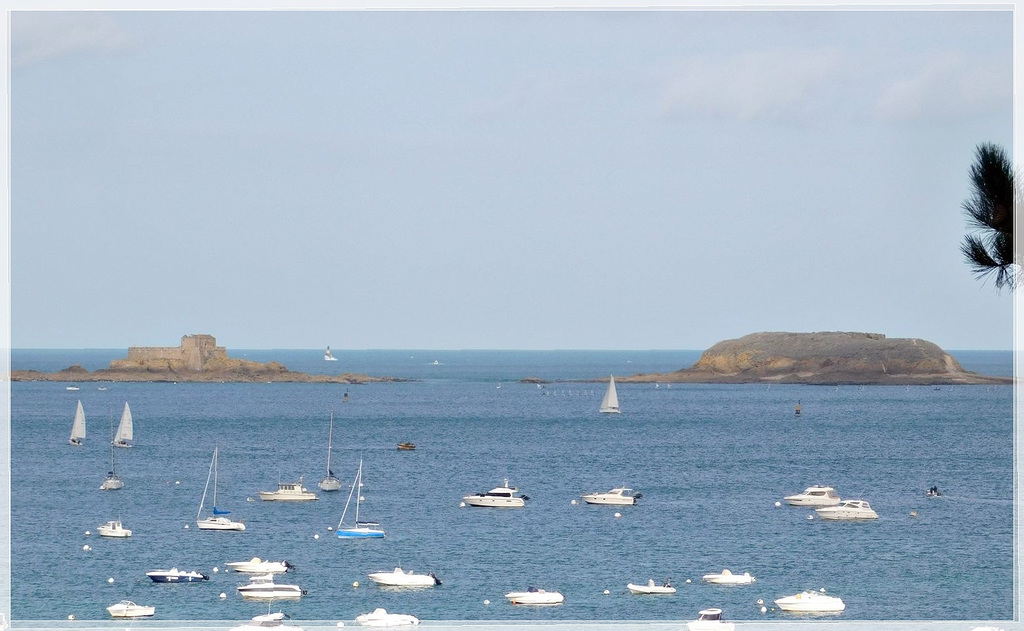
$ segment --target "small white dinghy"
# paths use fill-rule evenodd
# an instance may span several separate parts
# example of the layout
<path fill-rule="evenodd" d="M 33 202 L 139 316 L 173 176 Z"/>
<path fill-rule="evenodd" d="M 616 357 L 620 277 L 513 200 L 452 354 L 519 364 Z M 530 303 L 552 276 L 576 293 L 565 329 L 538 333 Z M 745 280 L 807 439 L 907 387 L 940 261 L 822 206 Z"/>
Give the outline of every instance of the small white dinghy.
<path fill-rule="evenodd" d="M 775 602 L 783 611 L 805 613 L 837 613 L 845 610 L 845 604 L 840 598 L 826 595 L 823 588 L 821 592 L 807 591 L 775 600 Z"/>
<path fill-rule="evenodd" d="M 396 567 L 392 572 L 379 572 L 367 574 L 371 580 L 380 585 L 398 587 L 432 587 L 436 585 L 440 585 L 441 581 L 432 573 L 426 574 L 416 574 L 411 571 L 405 572 L 400 567 Z"/>
<path fill-rule="evenodd" d="M 126 599 L 106 608 L 110 615 L 115 618 L 133 618 L 154 616 L 155 612 L 155 606 L 148 606 L 138 605 Z"/>
<path fill-rule="evenodd" d="M 747 572 L 740 574 L 734 574 L 728 569 L 723 569 L 721 573 L 712 573 L 703 575 L 702 580 L 708 583 L 726 585 L 745 585 L 753 583 L 756 579 Z"/>
<path fill-rule="evenodd" d="M 725 622 L 722 618 L 722 611 L 719 607 L 700 610 L 698 619 L 687 624 L 688 631 L 734 631 L 735 625 L 730 622 Z"/>
<path fill-rule="evenodd" d="M 557 605 L 564 602 L 564 596 L 557 591 L 551 592 L 533 587 L 529 587 L 527 591 L 506 593 L 505 596 L 513 605 Z"/>
<path fill-rule="evenodd" d="M 405 626 L 414 626 L 419 624 L 419 619 L 413 615 L 405 614 L 388 613 L 384 608 L 376 608 L 373 612 L 359 615 L 354 619 L 357 623 L 363 626 L 380 627 Z"/>
<path fill-rule="evenodd" d="M 632 594 L 675 594 L 677 590 L 667 581 L 660 585 L 656 584 L 653 579 L 649 579 L 646 585 L 628 583 L 627 587 Z"/>

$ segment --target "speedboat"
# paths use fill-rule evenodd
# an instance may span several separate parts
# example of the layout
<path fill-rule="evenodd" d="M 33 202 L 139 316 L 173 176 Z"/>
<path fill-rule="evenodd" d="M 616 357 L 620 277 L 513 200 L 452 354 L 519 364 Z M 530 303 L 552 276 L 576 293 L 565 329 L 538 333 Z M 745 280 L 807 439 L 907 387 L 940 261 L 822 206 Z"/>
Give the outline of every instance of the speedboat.
<path fill-rule="evenodd" d="M 725 622 L 722 618 L 722 610 L 719 608 L 710 608 L 699 611 L 699 618 L 686 624 L 689 631 L 734 631 L 735 625 L 730 622 Z"/>
<path fill-rule="evenodd" d="M 383 572 L 371 573 L 368 575 L 371 580 L 380 585 L 404 587 L 431 587 L 441 584 L 440 580 L 432 573 L 426 574 L 416 574 L 411 571 L 405 572 L 398 566 L 391 572 Z"/>
<path fill-rule="evenodd" d="M 116 604 L 107 607 L 107 610 L 112 617 L 119 618 L 133 618 L 153 616 L 155 613 L 155 606 L 148 606 L 138 605 L 131 601 L 127 600 L 123 600 Z"/>
<path fill-rule="evenodd" d="M 506 593 L 505 597 L 509 600 L 511 604 L 536 605 L 555 605 L 563 603 L 564 597 L 560 592 L 547 592 L 546 590 L 530 587 L 527 591 Z"/>
<path fill-rule="evenodd" d="M 274 599 L 299 598 L 305 593 L 296 585 L 275 584 L 273 578 L 273 574 L 252 575 L 248 584 L 238 586 L 237 590 L 244 598 L 267 599 Z"/>
<path fill-rule="evenodd" d="M 419 624 L 419 619 L 412 615 L 408 614 L 401 614 L 389 613 L 383 608 L 376 608 L 373 612 L 359 615 L 354 619 L 357 623 L 363 626 L 381 627 L 402 626 L 413 626 Z"/>
<path fill-rule="evenodd" d="M 756 579 L 747 572 L 740 574 L 734 574 L 728 569 L 723 569 L 721 573 L 712 573 L 703 575 L 702 580 L 707 583 L 729 585 L 744 585 L 753 583 Z"/>
<path fill-rule="evenodd" d="M 258 493 L 261 500 L 268 501 L 303 501 L 318 500 L 317 495 L 303 486 L 301 476 L 299 482 L 285 482 L 279 483 L 277 491 L 259 491 Z"/>
<path fill-rule="evenodd" d="M 225 563 L 226 566 L 239 573 L 261 574 L 284 573 L 295 567 L 286 560 L 280 561 L 269 561 L 263 560 L 258 557 L 254 557 L 250 561 L 232 562 Z"/>
<path fill-rule="evenodd" d="M 509 487 L 508 479 L 506 478 L 503 486 L 497 487 L 487 492 L 464 496 L 463 500 L 468 506 L 487 507 L 523 507 L 528 497 L 524 495 L 514 496 L 513 494 L 518 491 L 518 487 Z"/>
<path fill-rule="evenodd" d="M 868 502 L 864 500 L 845 500 L 836 506 L 825 507 L 814 510 L 820 518 L 828 520 L 860 520 L 877 519 L 878 515 L 870 506 Z"/>
<path fill-rule="evenodd" d="M 595 493 L 581 496 L 585 503 L 592 504 L 617 505 L 634 505 L 643 495 L 639 493 L 634 493 L 632 489 L 621 487 L 612 489 L 605 493 Z"/>
<path fill-rule="evenodd" d="M 649 579 L 646 585 L 628 583 L 627 588 L 631 593 L 638 594 L 674 594 L 677 590 L 667 581 L 660 585 L 656 584 L 653 579 Z"/>
<path fill-rule="evenodd" d="M 840 502 L 840 498 L 835 492 L 833 487 L 816 485 L 806 488 L 803 492 L 799 494 L 784 497 L 783 499 L 787 504 L 797 506 L 832 506 L 836 505 Z"/>
<path fill-rule="evenodd" d="M 253 617 L 250 622 L 244 624 L 230 629 L 229 631 L 261 631 L 268 628 L 286 629 L 289 631 L 302 631 L 301 627 L 289 626 L 285 626 L 282 621 L 289 616 L 281 612 L 260 615 Z"/>
<path fill-rule="evenodd" d="M 101 537 L 113 537 L 126 538 L 132 536 L 132 530 L 123 527 L 120 518 L 116 520 L 109 521 L 104 525 L 98 526 L 97 531 Z"/>
<path fill-rule="evenodd" d="M 179 571 L 176 567 L 169 570 L 154 570 L 145 574 L 154 582 L 161 583 L 192 582 L 209 580 L 209 576 L 195 571 Z"/>
<path fill-rule="evenodd" d="M 783 611 L 809 613 L 831 613 L 840 612 L 845 609 L 845 605 L 840 598 L 827 595 L 821 592 L 805 591 L 794 595 L 775 600 L 776 605 Z"/>

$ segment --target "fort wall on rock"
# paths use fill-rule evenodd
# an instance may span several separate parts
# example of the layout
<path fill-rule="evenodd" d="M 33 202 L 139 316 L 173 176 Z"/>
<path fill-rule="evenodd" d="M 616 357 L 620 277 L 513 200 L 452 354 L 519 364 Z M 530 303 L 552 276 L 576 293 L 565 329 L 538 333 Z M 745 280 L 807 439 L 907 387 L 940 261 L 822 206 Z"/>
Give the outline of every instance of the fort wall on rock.
<path fill-rule="evenodd" d="M 127 361 L 134 362 L 171 361 L 184 363 L 188 370 L 202 371 L 206 363 L 213 359 L 227 359 L 226 348 L 217 346 L 214 336 L 206 334 L 183 335 L 180 347 L 129 347 Z"/>

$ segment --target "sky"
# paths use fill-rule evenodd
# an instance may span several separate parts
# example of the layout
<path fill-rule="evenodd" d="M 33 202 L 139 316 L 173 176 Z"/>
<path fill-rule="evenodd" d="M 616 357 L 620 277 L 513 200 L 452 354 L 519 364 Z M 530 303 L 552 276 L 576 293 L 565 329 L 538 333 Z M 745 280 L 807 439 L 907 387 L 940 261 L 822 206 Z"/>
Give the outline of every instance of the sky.
<path fill-rule="evenodd" d="M 504 10 L 14 12 L 10 32 L 10 221 L 11 343 L 14 348 L 119 348 L 135 345 L 176 345 L 182 334 L 209 333 L 229 348 L 696 349 L 758 331 L 860 331 L 927 339 L 947 349 L 1010 349 L 1013 343 L 1012 296 L 973 276 L 958 248 L 968 228 L 961 206 L 969 194 L 968 172 L 979 142 L 1013 148 L 1012 13 L 961 6 L 963 10 Z"/>

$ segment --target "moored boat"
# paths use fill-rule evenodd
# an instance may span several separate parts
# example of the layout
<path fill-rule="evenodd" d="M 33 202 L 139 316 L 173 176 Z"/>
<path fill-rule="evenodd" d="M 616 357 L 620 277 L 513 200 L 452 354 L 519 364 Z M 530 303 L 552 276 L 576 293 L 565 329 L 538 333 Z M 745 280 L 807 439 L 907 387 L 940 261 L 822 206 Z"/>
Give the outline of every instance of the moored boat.
<path fill-rule="evenodd" d="M 805 591 L 800 593 L 775 600 L 776 605 L 784 611 L 806 613 L 833 613 L 845 611 L 845 604 L 839 597 L 829 596 L 822 592 Z"/>
<path fill-rule="evenodd" d="M 735 574 L 726 568 L 720 573 L 711 573 L 703 575 L 702 580 L 706 583 L 728 585 L 744 585 L 753 583 L 756 579 L 747 572 L 740 574 Z"/>
<path fill-rule="evenodd" d="M 381 627 L 406 626 L 414 626 L 419 624 L 419 619 L 410 614 L 403 614 L 389 613 L 383 608 L 376 608 L 373 612 L 356 616 L 355 621 L 362 626 Z"/>
<path fill-rule="evenodd" d="M 527 591 L 505 593 L 505 597 L 509 600 L 511 604 L 528 605 L 556 605 L 564 602 L 564 597 L 559 591 L 551 592 L 533 587 L 529 587 Z"/>
<path fill-rule="evenodd" d="M 506 477 L 503 486 L 494 488 L 487 492 L 464 496 L 463 499 L 466 505 L 480 507 L 498 507 L 502 508 L 513 507 L 523 507 L 529 498 L 525 495 L 515 496 L 514 493 L 518 492 L 518 487 L 510 487 Z"/>
<path fill-rule="evenodd" d="M 119 519 L 109 521 L 105 524 L 97 527 L 97 531 L 100 536 L 116 538 L 127 538 L 132 536 L 132 530 L 123 527 L 120 518 Z"/>
<path fill-rule="evenodd" d="M 133 618 L 154 616 L 155 612 L 155 606 L 149 606 L 139 605 L 129 600 L 124 600 L 106 608 L 111 616 L 117 618 Z"/>
<path fill-rule="evenodd" d="M 292 564 L 286 560 L 278 561 L 268 561 L 255 557 L 248 561 L 229 562 L 224 564 L 236 572 L 252 574 L 264 574 L 283 573 L 295 568 Z"/>
<path fill-rule="evenodd" d="M 261 500 L 268 501 L 309 501 L 318 499 L 315 493 L 310 491 L 302 485 L 302 480 L 301 476 L 298 482 L 283 482 L 278 484 L 278 489 L 274 491 L 259 491 L 258 494 Z"/>
<path fill-rule="evenodd" d="M 667 581 L 661 584 L 657 584 L 653 579 L 649 579 L 646 584 L 627 584 L 627 589 L 634 594 L 675 594 L 677 590 Z"/>
<path fill-rule="evenodd" d="M 380 527 L 380 523 L 369 521 L 360 521 L 359 516 L 360 506 L 363 500 L 362 491 L 362 482 L 363 462 L 360 460 L 358 469 L 335 533 L 340 538 L 385 538 L 385 533 Z M 346 526 L 345 521 L 346 515 L 354 494 L 356 498 L 354 524 Z"/>
<path fill-rule="evenodd" d="M 878 518 L 877 513 L 872 509 L 867 501 L 863 500 L 844 500 L 837 505 L 819 508 L 814 510 L 821 519 L 830 520 L 869 520 Z"/>
<path fill-rule="evenodd" d="M 333 435 L 333 411 L 330 416 L 327 461 L 327 475 L 318 483 L 318 487 L 323 491 L 328 492 L 338 491 L 341 487 L 341 480 L 334 475 L 331 469 L 331 462 Z"/>
<path fill-rule="evenodd" d="M 710 608 L 699 611 L 699 618 L 686 624 L 689 631 L 734 631 L 735 627 L 733 623 L 724 621 L 722 617 L 722 610 L 719 608 Z"/>
<path fill-rule="evenodd" d="M 432 573 L 426 574 L 416 574 L 411 571 L 405 572 L 400 567 L 396 567 L 392 572 L 379 572 L 367 574 L 369 578 L 379 585 L 401 587 L 432 587 L 436 585 L 440 585 L 441 581 Z"/>
<path fill-rule="evenodd" d="M 305 593 L 298 585 L 280 584 L 274 582 L 273 574 L 252 575 L 248 584 L 237 586 L 237 590 L 244 598 L 257 599 L 298 599 Z"/>
<path fill-rule="evenodd" d="M 162 583 L 192 582 L 205 581 L 209 580 L 209 576 L 195 571 L 179 571 L 176 567 L 169 570 L 156 570 L 145 573 L 153 582 Z"/>
<path fill-rule="evenodd" d="M 642 498 L 642 493 L 634 493 L 633 489 L 622 487 L 618 487 L 604 493 L 594 493 L 581 496 L 584 502 L 591 504 L 614 505 L 634 505 L 638 499 Z"/>
<path fill-rule="evenodd" d="M 787 504 L 797 506 L 834 506 L 840 502 L 840 498 L 836 493 L 833 487 L 827 486 L 814 485 L 805 489 L 802 493 L 784 497 L 783 499 Z"/>
<path fill-rule="evenodd" d="M 76 446 L 81 446 L 86 435 L 86 419 L 81 400 L 79 400 L 73 420 L 73 424 L 69 440 L 69 444 Z"/>
<path fill-rule="evenodd" d="M 416 445 L 411 442 L 399 442 L 397 448 L 398 450 L 405 451 L 411 451 L 416 449 Z"/>

